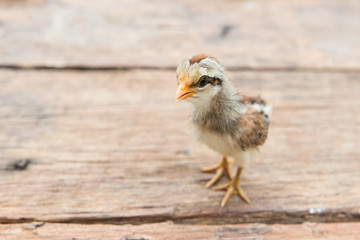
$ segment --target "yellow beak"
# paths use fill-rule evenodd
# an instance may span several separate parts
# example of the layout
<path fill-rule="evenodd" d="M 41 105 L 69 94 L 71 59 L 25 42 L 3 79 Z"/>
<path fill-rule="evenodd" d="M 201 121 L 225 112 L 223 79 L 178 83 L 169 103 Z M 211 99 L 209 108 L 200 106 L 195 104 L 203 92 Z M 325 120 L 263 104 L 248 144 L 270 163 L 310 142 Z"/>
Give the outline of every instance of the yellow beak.
<path fill-rule="evenodd" d="M 177 90 L 175 94 L 175 101 L 178 102 L 192 96 L 193 95 L 197 93 L 193 90 L 188 88 L 188 87 L 184 82 L 186 81 L 182 81 L 178 86 Z"/>

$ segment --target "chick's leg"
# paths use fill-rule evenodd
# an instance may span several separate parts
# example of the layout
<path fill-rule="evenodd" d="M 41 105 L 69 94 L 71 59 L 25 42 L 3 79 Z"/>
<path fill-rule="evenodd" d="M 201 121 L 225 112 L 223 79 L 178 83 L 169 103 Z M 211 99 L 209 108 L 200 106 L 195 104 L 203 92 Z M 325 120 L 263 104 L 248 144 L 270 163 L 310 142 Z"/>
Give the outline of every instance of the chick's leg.
<path fill-rule="evenodd" d="M 202 169 L 203 172 L 216 172 L 214 176 L 207 182 L 206 187 L 210 187 L 218 181 L 221 177 L 221 176 L 226 174 L 230 179 L 232 178 L 231 175 L 231 173 L 229 169 L 229 163 L 226 157 L 223 157 L 221 161 L 216 166 Z"/>
<path fill-rule="evenodd" d="M 224 185 L 217 187 L 216 190 L 225 190 L 226 188 L 226 193 L 221 202 L 221 207 L 224 207 L 232 194 L 235 193 L 237 193 L 246 203 L 250 203 L 250 201 L 242 189 L 239 182 L 240 177 L 242 170 L 242 168 L 238 168 L 235 176 L 230 182 Z"/>

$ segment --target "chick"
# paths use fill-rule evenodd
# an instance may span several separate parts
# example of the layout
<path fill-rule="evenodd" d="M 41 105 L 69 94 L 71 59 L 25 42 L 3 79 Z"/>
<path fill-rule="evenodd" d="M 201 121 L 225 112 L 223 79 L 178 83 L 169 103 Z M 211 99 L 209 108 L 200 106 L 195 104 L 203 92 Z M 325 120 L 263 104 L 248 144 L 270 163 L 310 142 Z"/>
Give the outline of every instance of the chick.
<path fill-rule="evenodd" d="M 270 108 L 266 106 L 264 100 L 257 98 L 240 95 L 226 76 L 224 68 L 215 58 L 202 54 L 198 54 L 189 59 L 184 60 L 177 66 L 176 75 L 178 86 L 175 96 L 176 101 L 186 100 L 192 103 L 193 108 L 191 118 L 191 128 L 195 138 L 223 156 L 218 166 L 202 169 L 206 172 L 211 171 L 216 171 L 214 177 L 205 185 L 209 187 L 216 183 L 223 174 L 228 175 L 230 182 L 215 189 L 219 190 L 224 189 L 226 193 L 221 202 L 221 207 L 225 206 L 228 200 L 233 193 L 237 193 L 246 203 L 250 202 L 240 185 L 240 177 L 243 169 L 256 153 L 259 146 L 263 144 L 267 138 L 268 133 Z M 232 157 L 237 168 L 236 174 L 233 178 L 230 172 L 228 158 Z"/>

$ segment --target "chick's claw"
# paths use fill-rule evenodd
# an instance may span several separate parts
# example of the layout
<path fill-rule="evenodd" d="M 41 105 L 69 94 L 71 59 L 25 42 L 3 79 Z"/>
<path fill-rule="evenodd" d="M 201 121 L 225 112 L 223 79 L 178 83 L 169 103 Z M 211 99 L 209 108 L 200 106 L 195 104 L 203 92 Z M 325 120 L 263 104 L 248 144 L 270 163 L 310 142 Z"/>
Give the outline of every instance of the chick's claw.
<path fill-rule="evenodd" d="M 224 207 L 232 194 L 235 193 L 237 193 L 246 203 L 250 203 L 250 201 L 243 190 L 242 189 L 239 183 L 239 179 L 241 174 L 242 168 L 238 168 L 237 172 L 234 178 L 228 183 L 217 187 L 216 190 L 226 190 L 226 193 L 224 197 L 221 202 L 221 207 Z"/>
<path fill-rule="evenodd" d="M 201 170 L 204 172 L 212 172 L 216 171 L 215 175 L 207 182 L 206 187 L 208 188 L 212 186 L 214 184 L 220 179 L 222 175 L 227 175 L 231 180 L 231 173 L 229 169 L 229 163 L 226 158 L 227 157 L 223 157 L 223 158 L 219 164 L 213 167 L 205 168 Z"/>

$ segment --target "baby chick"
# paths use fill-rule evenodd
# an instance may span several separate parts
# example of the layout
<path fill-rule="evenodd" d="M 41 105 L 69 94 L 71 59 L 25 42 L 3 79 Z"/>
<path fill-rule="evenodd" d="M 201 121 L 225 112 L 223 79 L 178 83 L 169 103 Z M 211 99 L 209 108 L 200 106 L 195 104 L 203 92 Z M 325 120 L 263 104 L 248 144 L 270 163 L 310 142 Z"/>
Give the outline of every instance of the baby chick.
<path fill-rule="evenodd" d="M 225 206 L 232 193 L 237 193 L 246 203 L 250 202 L 240 185 L 240 176 L 243 169 L 254 156 L 258 147 L 264 143 L 268 134 L 270 108 L 266 106 L 263 99 L 239 95 L 234 87 L 227 77 L 223 66 L 214 58 L 203 54 L 199 54 L 182 61 L 177 68 L 176 75 L 178 83 L 178 87 L 175 96 L 176 101 L 187 100 L 192 103 L 193 109 L 191 119 L 191 128 L 196 139 L 215 151 L 223 155 L 221 162 L 215 167 L 202 169 L 206 172 L 211 171 L 216 171 L 215 175 L 206 185 L 208 188 L 218 181 L 223 174 L 228 175 L 231 180 L 227 184 L 216 188 L 219 190 L 226 189 L 227 191 L 221 202 L 221 207 Z M 227 158 L 232 157 L 237 168 L 236 175 L 232 178 L 230 173 Z"/>

